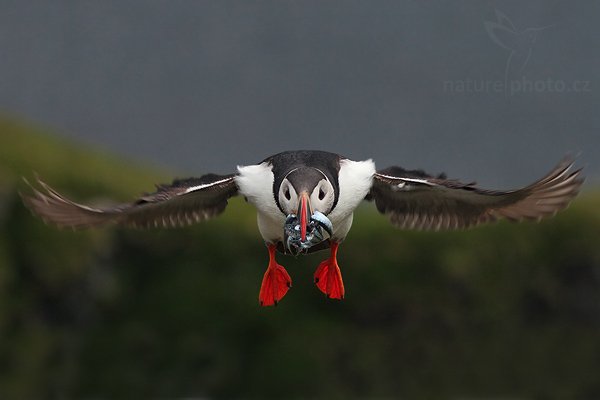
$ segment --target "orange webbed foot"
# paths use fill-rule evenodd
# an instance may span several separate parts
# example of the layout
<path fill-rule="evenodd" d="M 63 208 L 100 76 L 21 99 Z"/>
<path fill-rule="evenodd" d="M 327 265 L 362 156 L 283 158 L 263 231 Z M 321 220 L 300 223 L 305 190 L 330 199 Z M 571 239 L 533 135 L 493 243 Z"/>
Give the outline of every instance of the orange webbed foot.
<path fill-rule="evenodd" d="M 291 286 L 292 281 L 289 275 L 283 266 L 279 265 L 275 260 L 275 251 L 276 247 L 273 244 L 268 246 L 270 258 L 269 264 L 263 278 L 259 294 L 259 301 L 261 306 L 269 306 L 276 305 L 285 295 Z"/>
<path fill-rule="evenodd" d="M 339 243 L 333 242 L 331 244 L 331 254 L 330 258 L 320 263 L 314 275 L 315 283 L 320 290 L 330 298 L 337 299 L 343 299 L 344 297 L 345 291 L 340 269 L 337 262 L 336 256 Z"/>

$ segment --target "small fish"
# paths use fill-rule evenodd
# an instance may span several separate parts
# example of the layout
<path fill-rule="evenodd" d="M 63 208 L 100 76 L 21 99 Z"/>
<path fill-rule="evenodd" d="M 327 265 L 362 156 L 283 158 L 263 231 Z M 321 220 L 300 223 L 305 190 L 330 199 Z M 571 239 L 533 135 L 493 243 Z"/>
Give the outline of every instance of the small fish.
<path fill-rule="evenodd" d="M 310 218 L 307 228 L 306 237 L 304 241 L 301 238 L 300 222 L 296 214 L 289 214 L 284 225 L 284 240 L 286 251 L 294 255 L 305 253 L 313 246 L 322 242 L 325 238 L 323 235 L 323 229 L 331 238 L 333 229 L 331 221 L 325 215 L 318 211 L 315 211 Z"/>

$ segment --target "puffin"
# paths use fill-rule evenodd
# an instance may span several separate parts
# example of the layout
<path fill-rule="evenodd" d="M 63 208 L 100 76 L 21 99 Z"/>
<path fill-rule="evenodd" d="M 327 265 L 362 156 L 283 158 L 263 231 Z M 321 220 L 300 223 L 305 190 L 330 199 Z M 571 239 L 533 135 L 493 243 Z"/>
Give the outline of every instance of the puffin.
<path fill-rule="evenodd" d="M 491 190 L 478 187 L 475 182 L 467 183 L 447 178 L 445 174 L 431 175 L 421 170 L 410 170 L 397 166 L 377 170 L 372 160 L 354 161 L 341 155 L 325 151 L 301 150 L 275 154 L 254 165 L 238 166 L 236 173 L 221 175 L 210 173 L 196 178 L 176 179 L 170 184 L 157 184 L 155 192 L 143 194 L 133 202 L 102 207 L 79 204 L 59 193 L 38 177 L 27 193 L 21 195 L 24 204 L 47 223 L 78 229 L 114 224 L 131 228 L 181 227 L 213 218 L 224 211 L 231 197 L 240 195 L 256 208 L 258 229 L 267 247 L 269 260 L 262 279 L 258 299 L 261 306 L 277 305 L 290 289 L 292 280 L 285 268 L 276 261 L 276 253 L 299 255 L 329 249 L 329 256 L 319 264 L 314 273 L 314 281 L 318 289 L 331 299 L 344 299 L 345 290 L 337 255 L 339 247 L 350 231 L 355 209 L 364 201 L 373 202 L 380 213 L 386 215 L 394 226 L 405 229 L 437 231 L 463 229 L 504 218 L 511 221 L 540 220 L 566 208 L 578 193 L 583 183 L 582 169 L 573 169 L 573 159 L 567 156 L 542 178 L 527 186 L 514 190 Z"/>

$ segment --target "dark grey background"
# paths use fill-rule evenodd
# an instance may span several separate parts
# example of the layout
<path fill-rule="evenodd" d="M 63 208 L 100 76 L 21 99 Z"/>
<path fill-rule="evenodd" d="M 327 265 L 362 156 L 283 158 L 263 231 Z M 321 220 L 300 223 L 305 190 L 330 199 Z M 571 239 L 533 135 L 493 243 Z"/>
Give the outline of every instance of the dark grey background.
<path fill-rule="evenodd" d="M 335 151 L 356 159 L 373 158 L 381 168 L 395 163 L 410 168 L 421 167 L 431 172 L 447 171 L 450 176 L 503 188 L 527 183 L 545 172 L 567 152 L 580 153 L 579 163 L 586 166 L 593 181 L 600 173 L 599 160 L 600 2 L 534 1 L 457 1 L 453 2 L 363 1 L 329 2 L 251 1 L 5 1 L 0 2 L 0 112 L 51 126 L 65 135 L 185 174 L 232 171 L 236 164 L 248 164 L 285 149 L 311 148 Z M 515 32 L 503 49 L 486 30 L 485 23 L 498 23 L 502 14 Z M 494 86 L 505 81 L 539 81 L 533 91 L 514 93 Z M 523 41 L 527 29 L 548 27 L 538 32 L 534 43 Z M 513 48 L 523 65 L 506 65 Z M 470 80 L 480 86 L 460 89 Z"/>

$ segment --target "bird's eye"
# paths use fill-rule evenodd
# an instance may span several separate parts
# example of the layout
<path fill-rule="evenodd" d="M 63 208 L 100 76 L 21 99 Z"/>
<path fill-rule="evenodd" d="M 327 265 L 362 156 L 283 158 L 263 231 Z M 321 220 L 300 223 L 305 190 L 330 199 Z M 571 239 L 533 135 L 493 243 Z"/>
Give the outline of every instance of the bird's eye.
<path fill-rule="evenodd" d="M 286 188 L 284 192 L 284 195 L 287 200 L 291 200 L 291 197 L 289 189 L 290 188 Z"/>
<path fill-rule="evenodd" d="M 325 192 L 321 189 L 319 189 L 319 193 L 318 196 L 319 200 L 323 200 L 325 196 Z"/>

